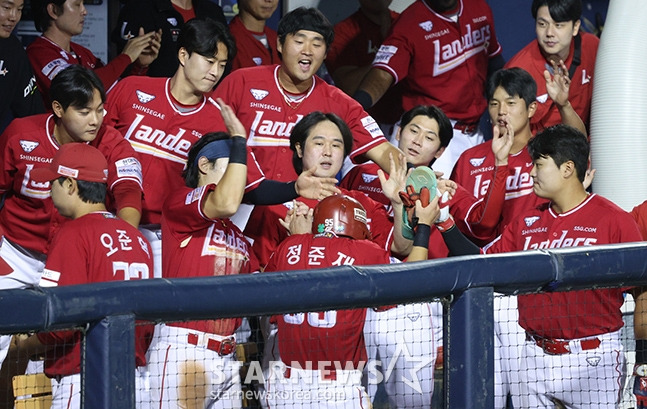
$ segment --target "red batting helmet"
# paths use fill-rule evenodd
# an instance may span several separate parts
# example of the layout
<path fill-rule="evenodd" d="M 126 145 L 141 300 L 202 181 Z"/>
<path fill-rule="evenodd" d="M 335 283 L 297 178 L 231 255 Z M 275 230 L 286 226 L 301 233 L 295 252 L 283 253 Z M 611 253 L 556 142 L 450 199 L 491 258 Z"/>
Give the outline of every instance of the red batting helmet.
<path fill-rule="evenodd" d="M 333 233 L 338 236 L 345 236 L 359 240 L 372 238 L 367 226 L 367 221 L 366 212 L 362 205 L 358 201 L 351 197 L 343 195 L 334 195 L 326 198 L 317 204 L 314 210 L 312 230 L 313 234 L 320 234 L 326 232 Z"/>

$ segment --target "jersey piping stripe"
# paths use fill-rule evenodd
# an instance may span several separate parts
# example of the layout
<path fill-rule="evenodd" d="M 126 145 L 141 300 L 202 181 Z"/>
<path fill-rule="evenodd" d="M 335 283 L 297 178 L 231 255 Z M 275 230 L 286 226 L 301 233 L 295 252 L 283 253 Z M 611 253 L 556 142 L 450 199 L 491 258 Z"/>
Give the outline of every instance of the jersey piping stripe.
<path fill-rule="evenodd" d="M 144 154 L 167 159 L 173 162 L 179 163 L 183 165 L 186 163 L 187 158 L 172 154 L 166 151 L 138 142 L 134 140 L 130 139 L 129 141 L 134 150 Z"/>
<path fill-rule="evenodd" d="M 529 194 L 533 193 L 533 188 L 530 188 L 522 190 L 513 192 L 506 192 L 505 196 L 505 200 L 509 200 L 529 195 Z"/>

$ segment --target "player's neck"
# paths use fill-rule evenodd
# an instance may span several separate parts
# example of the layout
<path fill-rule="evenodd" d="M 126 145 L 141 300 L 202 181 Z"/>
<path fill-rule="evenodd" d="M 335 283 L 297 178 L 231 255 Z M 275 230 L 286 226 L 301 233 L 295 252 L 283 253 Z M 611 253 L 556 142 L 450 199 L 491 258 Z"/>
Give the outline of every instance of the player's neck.
<path fill-rule="evenodd" d="M 79 200 L 73 211 L 71 219 L 76 219 L 82 217 L 91 213 L 100 212 L 107 212 L 106 207 L 104 203 L 88 203 L 84 202 L 79 199 Z"/>
<path fill-rule="evenodd" d="M 188 106 L 196 105 L 203 101 L 204 97 L 204 94 L 192 88 L 186 81 L 182 81 L 180 72 L 178 72 L 170 79 L 170 94 L 175 101 L 183 105 Z"/>
<path fill-rule="evenodd" d="M 290 94 L 296 95 L 306 93 L 312 86 L 314 79 L 312 76 L 308 80 L 297 82 L 287 74 L 283 67 L 280 67 L 278 71 L 278 80 L 279 84 L 284 91 Z"/>
<path fill-rule="evenodd" d="M 515 133 L 512 146 L 510 149 L 510 154 L 516 154 L 525 148 L 530 140 L 533 136 L 530 129 L 529 124 L 517 133 Z"/>
<path fill-rule="evenodd" d="M 192 2 L 192 0 L 171 0 L 171 3 L 183 9 L 188 10 L 192 8 L 193 7 Z"/>
<path fill-rule="evenodd" d="M 560 214 L 565 213 L 575 208 L 587 199 L 588 194 L 581 183 L 576 179 L 568 185 L 566 185 L 557 193 L 555 198 L 552 199 L 551 207 L 555 213 Z"/>
<path fill-rule="evenodd" d="M 252 32 L 258 33 L 262 33 L 264 31 L 266 20 L 259 20 L 249 13 L 244 12 L 240 12 L 239 17 L 243 24 L 246 29 Z M 271 45 L 274 46 L 276 45 Z"/>
<path fill-rule="evenodd" d="M 65 51 L 71 52 L 71 36 L 67 33 L 63 32 L 59 30 L 52 24 L 43 34 L 45 37 Z"/>

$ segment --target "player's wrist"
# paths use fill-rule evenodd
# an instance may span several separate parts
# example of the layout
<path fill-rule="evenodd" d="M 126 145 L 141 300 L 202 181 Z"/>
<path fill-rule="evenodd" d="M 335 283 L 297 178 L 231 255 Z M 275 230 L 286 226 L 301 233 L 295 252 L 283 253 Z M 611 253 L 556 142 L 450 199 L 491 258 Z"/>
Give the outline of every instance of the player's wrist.
<path fill-rule="evenodd" d="M 363 90 L 358 90 L 353 94 L 352 98 L 354 99 L 366 110 L 372 107 L 373 103 L 371 95 L 367 92 Z"/>
<path fill-rule="evenodd" d="M 413 245 L 414 246 L 428 248 L 429 243 L 430 231 L 430 226 L 426 224 L 419 222 L 416 227 L 416 231 L 414 236 Z"/>
<path fill-rule="evenodd" d="M 449 216 L 446 220 L 439 222 L 435 223 L 435 225 L 441 233 L 444 232 L 448 231 L 455 226 L 455 222 L 452 216 L 450 214 Z"/>
<path fill-rule="evenodd" d="M 235 163 L 242 164 L 246 165 L 247 160 L 246 139 L 241 136 L 232 136 L 231 141 L 231 145 L 229 159 L 229 163 Z"/>

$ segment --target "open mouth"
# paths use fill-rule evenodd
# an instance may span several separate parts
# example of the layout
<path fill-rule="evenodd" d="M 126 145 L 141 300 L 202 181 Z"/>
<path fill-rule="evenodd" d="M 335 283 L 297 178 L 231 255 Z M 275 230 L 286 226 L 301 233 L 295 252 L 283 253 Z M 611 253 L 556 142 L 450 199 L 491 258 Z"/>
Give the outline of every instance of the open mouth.
<path fill-rule="evenodd" d="M 298 64 L 302 71 L 305 72 L 309 71 L 312 63 L 310 60 L 302 59 L 303 60 L 299 60 Z"/>

